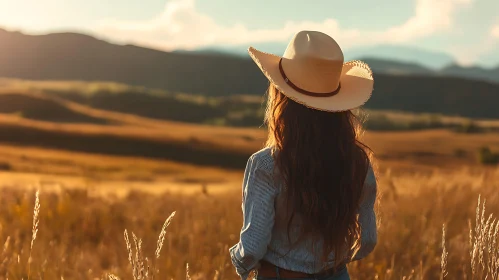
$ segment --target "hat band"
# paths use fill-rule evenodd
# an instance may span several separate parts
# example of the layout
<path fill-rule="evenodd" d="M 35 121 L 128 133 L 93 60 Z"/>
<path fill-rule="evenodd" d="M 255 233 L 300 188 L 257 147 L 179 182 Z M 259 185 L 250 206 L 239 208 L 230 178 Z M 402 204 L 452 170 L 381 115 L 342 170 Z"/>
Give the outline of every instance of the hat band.
<path fill-rule="evenodd" d="M 303 94 L 306 95 L 314 97 L 330 97 L 335 95 L 340 91 L 341 87 L 341 83 L 340 82 L 336 90 L 331 92 L 326 93 L 322 93 L 312 92 L 305 90 L 297 86 L 289 80 L 289 79 L 286 75 L 282 66 L 282 57 L 279 62 L 279 69 L 282 76 L 287 84 L 292 88 L 298 92 Z"/>

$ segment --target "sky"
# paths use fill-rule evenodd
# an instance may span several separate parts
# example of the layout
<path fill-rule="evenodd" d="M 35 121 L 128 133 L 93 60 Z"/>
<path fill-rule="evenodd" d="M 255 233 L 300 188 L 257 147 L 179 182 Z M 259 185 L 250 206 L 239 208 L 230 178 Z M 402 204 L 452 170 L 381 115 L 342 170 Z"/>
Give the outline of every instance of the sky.
<path fill-rule="evenodd" d="M 270 42 L 287 42 L 298 30 L 316 30 L 324 32 L 335 38 L 343 49 L 388 44 L 408 46 L 448 53 L 455 57 L 460 64 L 467 65 L 476 64 L 491 66 L 499 64 L 499 0 L 359 0 L 355 1 L 333 0 L 263 0 L 241 1 L 213 0 L 21 0 L 0 0 L 0 28 L 34 34 L 67 31 L 87 33 L 117 43 L 132 43 L 164 50 L 193 49 L 215 46 L 234 46 Z"/>

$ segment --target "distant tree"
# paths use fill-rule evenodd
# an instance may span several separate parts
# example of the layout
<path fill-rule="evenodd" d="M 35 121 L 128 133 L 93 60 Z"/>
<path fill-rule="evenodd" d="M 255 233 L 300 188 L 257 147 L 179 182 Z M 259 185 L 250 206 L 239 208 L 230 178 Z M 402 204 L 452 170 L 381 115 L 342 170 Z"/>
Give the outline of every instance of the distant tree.
<path fill-rule="evenodd" d="M 12 166 L 8 163 L 4 162 L 0 162 L 0 171 L 8 171 L 12 170 Z"/>
<path fill-rule="evenodd" d="M 490 165 L 495 165 L 499 163 L 499 153 L 496 153 L 492 152 L 490 148 L 486 146 L 485 147 L 481 147 L 478 152 L 478 159 L 481 164 Z"/>
<path fill-rule="evenodd" d="M 458 126 L 456 130 L 457 132 L 466 133 L 477 133 L 484 132 L 484 129 L 481 127 L 476 123 L 471 120 L 469 120 L 464 122 L 459 126 Z"/>

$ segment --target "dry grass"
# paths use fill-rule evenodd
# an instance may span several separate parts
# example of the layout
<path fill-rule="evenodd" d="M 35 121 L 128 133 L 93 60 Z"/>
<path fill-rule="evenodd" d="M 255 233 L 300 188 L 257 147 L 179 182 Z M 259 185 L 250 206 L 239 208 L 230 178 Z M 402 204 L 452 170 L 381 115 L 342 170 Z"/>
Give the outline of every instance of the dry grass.
<path fill-rule="evenodd" d="M 485 199 L 480 205 L 480 198 L 479 196 L 476 211 L 475 227 L 474 232 L 470 222 L 469 236 L 470 240 L 470 255 L 472 275 L 472 279 L 498 279 L 499 273 L 499 248 L 497 245 L 499 228 L 499 224 L 496 218 L 495 219 L 491 213 L 486 220 L 485 209 L 486 203 Z"/>
<path fill-rule="evenodd" d="M 166 161 L 84 154 L 80 153 L 11 146 L 0 146 L 0 158 L 11 167 L 12 171 L 0 173 L 2 184 L 0 203 L 0 250 L 0 278 L 17 279 L 133 279 L 133 266 L 128 259 L 140 264 L 140 270 L 159 279 L 237 279 L 228 256 L 228 248 L 237 241 L 241 224 L 240 201 L 240 171 L 190 165 Z M 364 139 L 373 148 L 380 159 L 379 243 L 375 251 L 365 260 L 349 265 L 352 279 L 482 279 L 489 273 L 488 279 L 497 279 L 499 249 L 496 240 L 499 222 L 485 215 L 482 203 L 477 213 L 476 200 L 480 194 L 486 199 L 490 213 L 499 213 L 499 170 L 495 167 L 483 167 L 475 164 L 474 153 L 479 146 L 488 145 L 495 149 L 499 148 L 499 134 L 462 135 L 440 130 L 412 132 L 367 132 Z M 28 191 L 28 184 L 41 180 L 40 210 L 36 222 L 36 243 L 32 246 L 35 222 L 33 216 L 34 194 Z M 164 219 L 176 210 L 176 216 L 165 235 L 167 224 Z M 191 194 L 172 192 L 174 186 L 184 190 L 191 189 Z M 122 235 L 126 228 L 129 234 L 129 251 Z M 453 156 L 456 147 L 466 152 L 464 157 Z M 471 228 L 468 221 L 476 214 L 480 217 Z M 217 134 L 218 128 L 211 131 L 213 139 L 225 139 Z M 152 194 L 144 192 L 128 191 L 133 189 L 154 190 Z M 214 191 L 216 183 L 222 185 L 224 191 Z M 57 188 L 58 192 L 52 192 L 54 184 L 63 186 Z M 255 142 L 249 146 L 253 151 L 258 148 Z M 219 182 L 207 185 L 203 188 L 203 182 Z M 445 223 L 445 233 L 440 230 Z M 104 195 L 94 196 L 97 191 Z"/>
<path fill-rule="evenodd" d="M 446 277 L 447 273 L 446 268 L 447 270 L 447 261 L 448 253 L 445 244 L 445 223 L 442 228 L 442 246 L 441 265 L 441 272 L 440 279 L 442 280 Z"/>
<path fill-rule="evenodd" d="M 237 279 L 228 257 L 228 247 L 237 242 L 241 222 L 240 207 L 240 193 L 235 191 L 214 195 L 191 195 L 167 193 L 160 195 L 133 192 L 124 198 L 92 197 L 85 190 L 67 190 L 61 193 L 44 192 L 39 198 L 44 207 L 39 210 L 36 243 L 30 251 L 32 238 L 34 194 L 24 190 L 4 189 L 0 202 L 0 240 L 6 242 L 1 251 L 0 277 L 15 279 L 28 278 L 28 254 L 32 254 L 31 271 L 32 279 L 138 279 L 152 279 L 152 275 L 159 279 Z M 497 192 L 499 177 L 497 170 L 484 169 L 480 170 L 458 170 L 452 173 L 436 171 L 432 174 L 387 171 L 380 174 L 379 241 L 376 250 L 364 260 L 348 265 L 352 279 L 438 279 L 446 275 L 445 279 L 486 279 L 497 279 L 497 264 L 498 248 L 496 240 L 499 227 L 494 217 L 485 215 L 484 203 L 475 204 L 479 194 L 486 198 L 490 213 L 499 213 L 499 196 Z M 468 222 L 475 214 L 477 218 L 470 237 Z M 127 242 L 119 237 L 125 228 L 133 231 L 130 239 L 125 232 Z M 162 220 L 176 210 L 175 220 Z M 444 223 L 446 232 L 441 232 Z M 190 271 L 186 273 L 187 263 Z"/>

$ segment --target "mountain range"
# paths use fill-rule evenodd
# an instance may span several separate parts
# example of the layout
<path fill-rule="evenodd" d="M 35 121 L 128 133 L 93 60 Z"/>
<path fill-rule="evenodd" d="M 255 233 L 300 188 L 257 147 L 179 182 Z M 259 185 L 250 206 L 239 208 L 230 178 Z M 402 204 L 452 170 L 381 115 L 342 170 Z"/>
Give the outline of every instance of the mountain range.
<path fill-rule="evenodd" d="M 446 53 L 420 49 L 412 47 L 397 45 L 378 45 L 377 46 L 350 48 L 343 50 L 345 56 L 345 60 L 352 60 L 366 57 L 384 60 L 397 61 L 404 63 L 418 63 L 434 70 L 440 69 L 455 63 L 455 58 Z M 198 49 L 196 52 L 209 53 L 230 54 L 240 56 L 247 56 L 247 46 L 211 46 Z M 279 55 L 283 54 L 287 46 L 283 43 L 277 43 L 273 42 L 267 43 L 257 43 L 253 45 L 256 48 L 263 51 Z"/>
<path fill-rule="evenodd" d="M 112 81 L 137 86 L 162 89 L 172 93 L 179 92 L 209 96 L 228 96 L 242 94 L 262 95 L 269 84 L 257 67 L 250 59 L 237 56 L 203 51 L 187 52 L 167 52 L 131 45 L 117 45 L 82 34 L 72 33 L 58 33 L 43 35 L 27 35 L 17 32 L 10 32 L 0 29 L 0 77 L 4 77 L 34 80 L 59 80 Z M 375 78 L 375 93 L 366 108 L 438 113 L 483 118 L 499 118 L 499 112 L 496 107 L 499 102 L 499 67 L 494 69 L 486 69 L 474 67 L 464 68 L 456 65 L 437 70 L 415 63 L 364 57 L 373 69 Z"/>
<path fill-rule="evenodd" d="M 210 95 L 220 95 L 261 93 L 266 84 L 251 60 L 237 57 L 197 54 L 172 53 L 131 45 L 117 45 L 82 34 L 72 33 L 58 33 L 43 35 L 27 35 L 17 32 L 8 32 L 0 29 L 0 77 L 40 80 L 72 80 L 95 81 L 111 81 L 134 85 L 163 89 L 174 92 L 180 92 Z"/>
<path fill-rule="evenodd" d="M 488 69 L 476 66 L 463 67 L 456 64 L 452 64 L 437 70 L 429 68 L 417 63 L 411 63 L 366 57 L 367 58 L 359 58 L 369 64 L 374 72 L 395 75 L 419 75 L 439 77 L 457 77 L 461 78 L 486 81 L 495 83 L 499 83 L 499 67 Z"/>
<path fill-rule="evenodd" d="M 345 61 L 359 59 L 365 61 L 370 65 L 374 72 L 398 75 L 413 75 L 446 76 L 457 77 L 481 80 L 499 83 L 499 65 L 494 68 L 486 68 L 478 66 L 461 66 L 457 64 L 452 56 L 442 52 L 429 51 L 411 47 L 388 45 L 378 45 L 380 46 L 348 49 L 344 51 Z M 242 57 L 247 56 L 247 47 L 210 47 L 208 48 L 203 48 L 193 51 L 177 51 L 183 53 L 196 53 L 208 55 L 228 55 Z M 280 54 L 284 53 L 286 45 L 278 43 L 262 43 L 256 45 L 258 49 L 269 53 Z"/>

